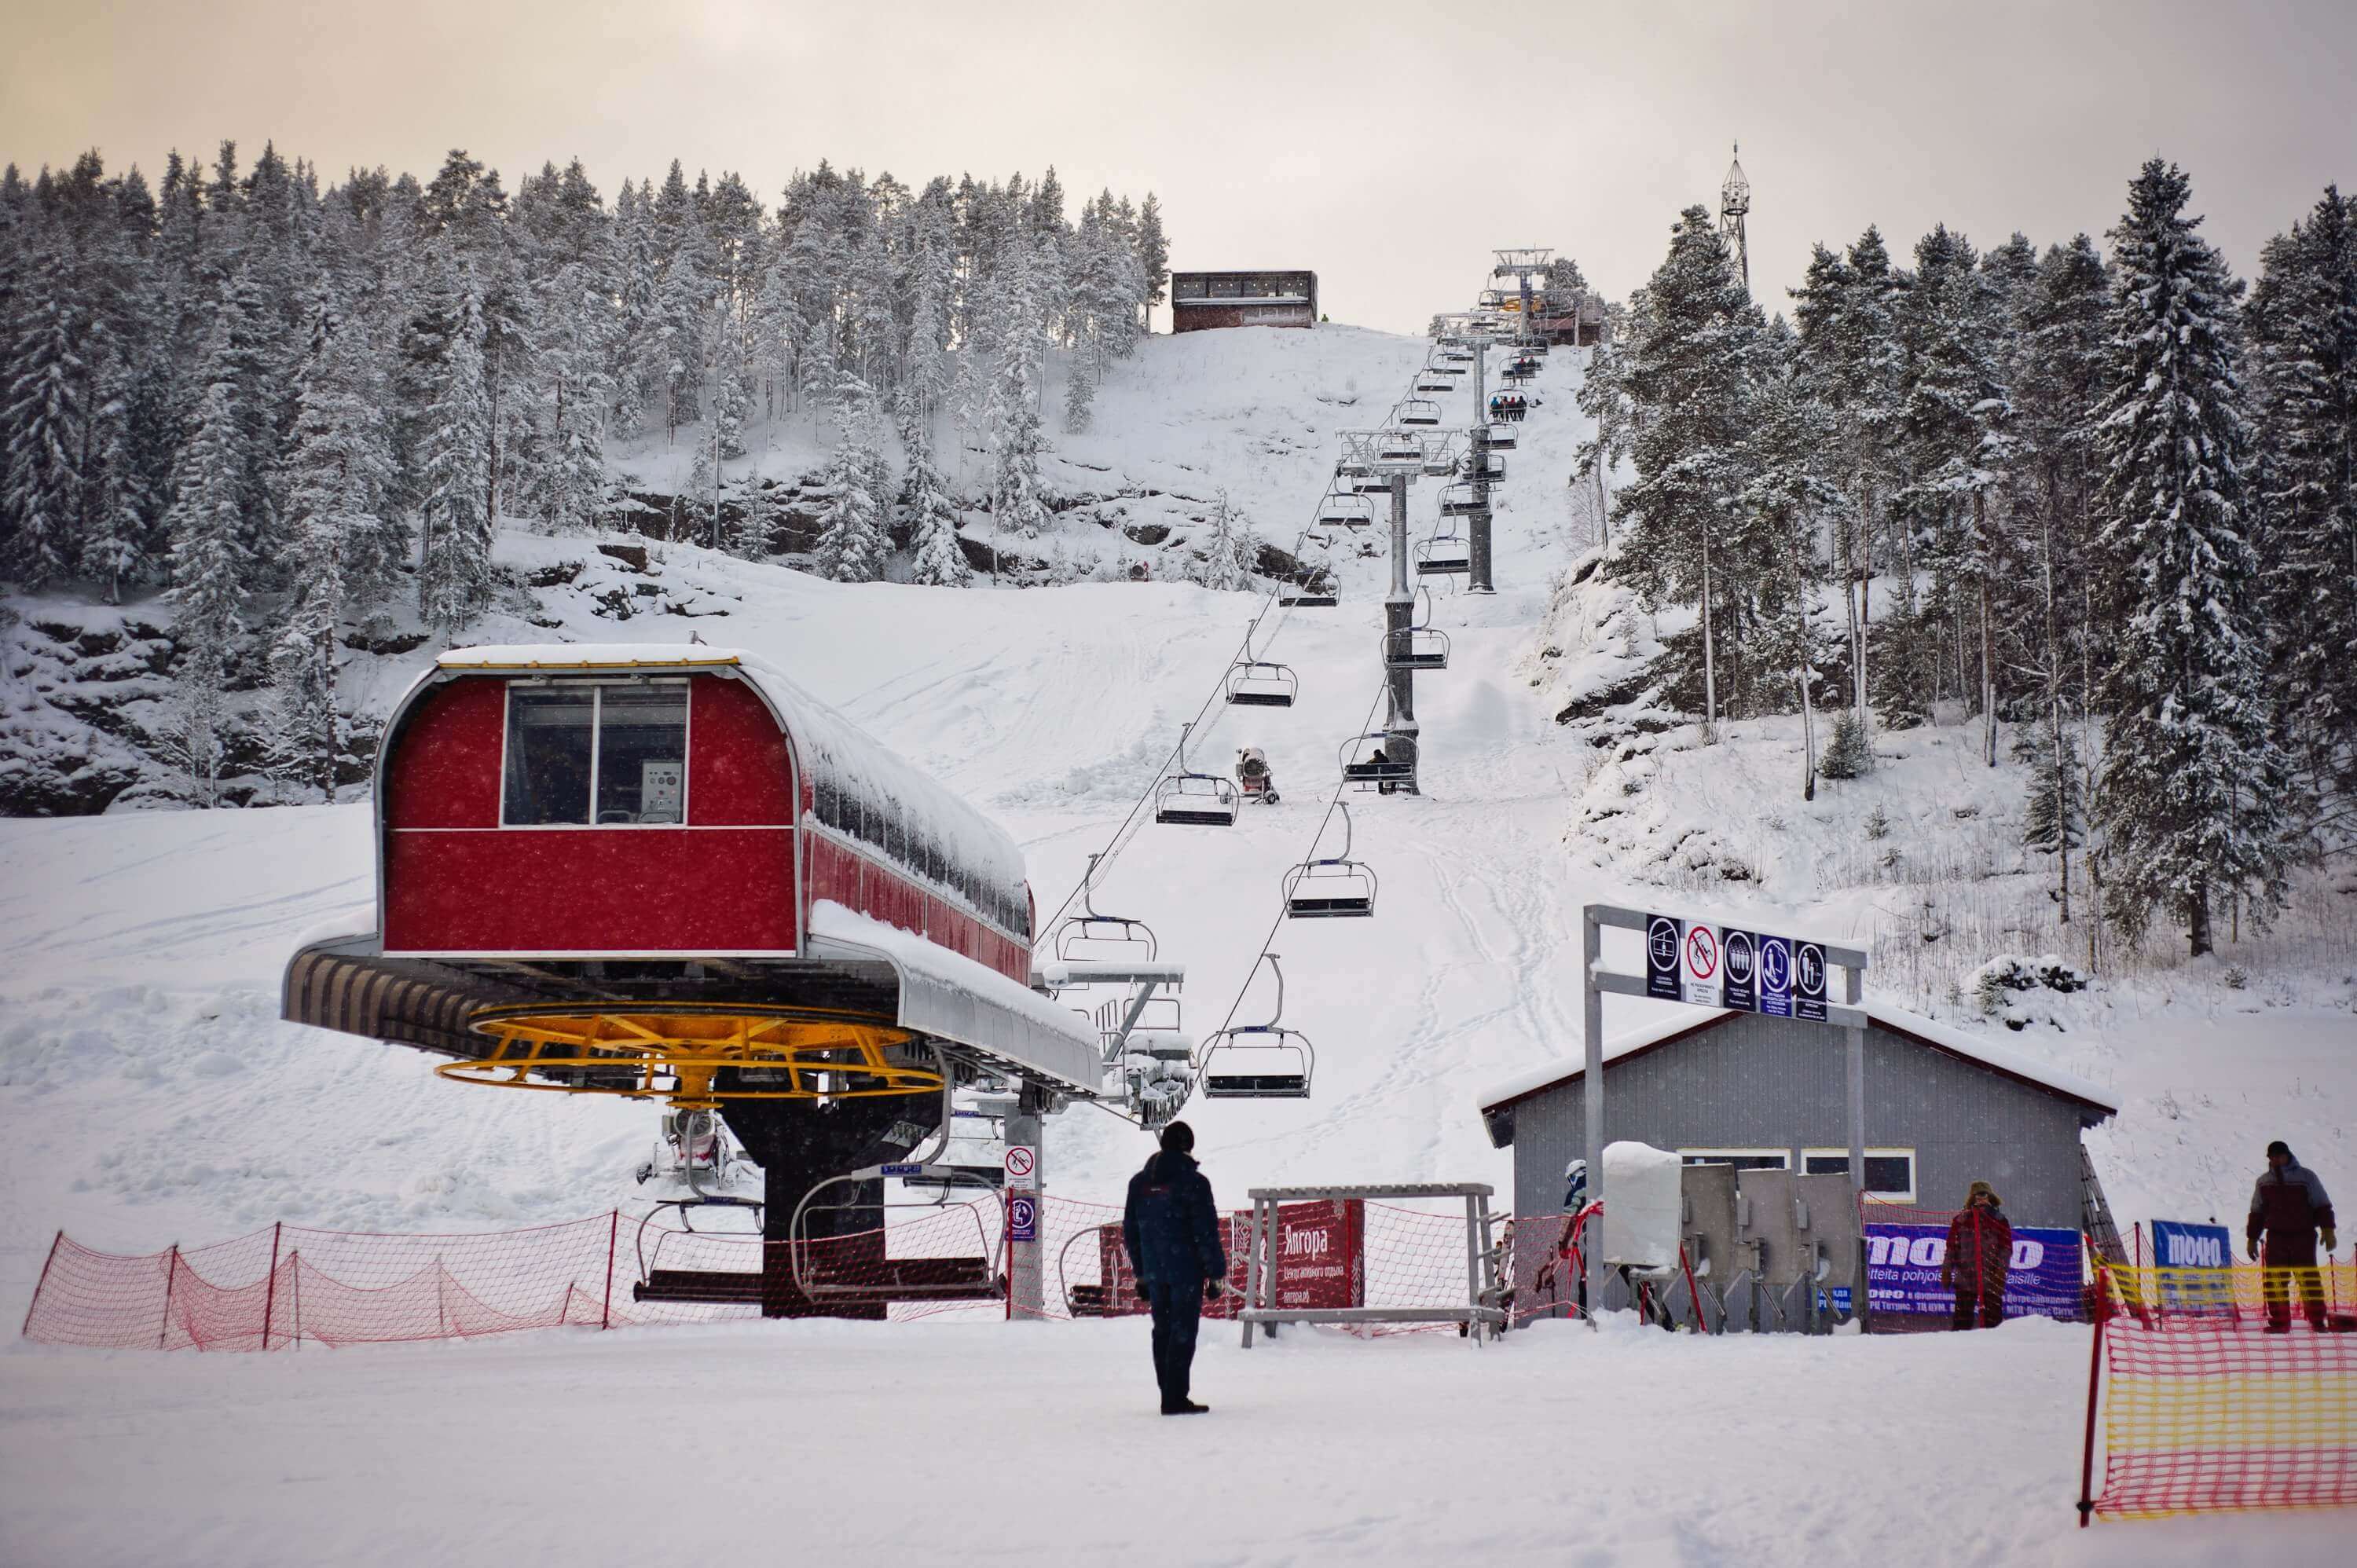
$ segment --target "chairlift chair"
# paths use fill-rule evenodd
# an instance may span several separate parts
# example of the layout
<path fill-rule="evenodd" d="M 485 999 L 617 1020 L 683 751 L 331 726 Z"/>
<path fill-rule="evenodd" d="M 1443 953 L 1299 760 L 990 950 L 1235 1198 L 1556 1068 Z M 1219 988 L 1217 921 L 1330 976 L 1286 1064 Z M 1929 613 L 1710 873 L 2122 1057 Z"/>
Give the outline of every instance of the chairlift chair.
<path fill-rule="evenodd" d="M 1410 431 L 1387 431 L 1378 435 L 1375 455 L 1377 461 L 1383 464 L 1421 463 L 1425 456 L 1425 446 L 1421 437 Z M 1438 423 L 1436 409 L 1433 423 Z"/>
<path fill-rule="evenodd" d="M 1351 487 L 1352 492 L 1361 496 L 1368 496 L 1389 493 L 1391 482 L 1389 477 L 1367 477 L 1353 480 Z"/>
<path fill-rule="evenodd" d="M 1373 505 L 1366 497 L 1354 492 L 1329 492 L 1321 502 L 1318 519 L 1319 524 L 1358 530 L 1372 526 L 1375 517 Z"/>
<path fill-rule="evenodd" d="M 1501 414 L 1494 417 L 1484 433 L 1483 443 L 1491 451 L 1514 450 L 1518 445 L 1518 437 L 1511 426 L 1517 415 Z"/>
<path fill-rule="evenodd" d="M 1157 959 L 1158 945 L 1152 929 L 1141 920 L 1094 911 L 1092 905 L 1092 882 L 1100 854 L 1092 854 L 1082 891 L 1082 909 L 1058 923 L 1051 948 L 1059 962 L 1139 961 L 1151 963 Z"/>
<path fill-rule="evenodd" d="M 1455 383 L 1438 371 L 1437 367 L 1428 367 L 1418 374 L 1414 384 L 1415 392 L 1423 392 L 1445 393 L 1454 390 Z"/>
<path fill-rule="evenodd" d="M 1377 731 L 1345 741 L 1338 751 L 1344 782 L 1362 784 L 1397 783 L 1415 779 L 1414 761 L 1386 754 L 1378 760 L 1375 756 L 1390 744 L 1405 737 L 1388 731 Z"/>
<path fill-rule="evenodd" d="M 1272 661 L 1245 660 L 1235 662 L 1226 676 L 1226 701 L 1232 705 L 1291 708 L 1298 688 L 1297 677 L 1288 666 Z"/>
<path fill-rule="evenodd" d="M 1476 496 L 1470 483 L 1460 480 L 1447 485 L 1440 493 L 1439 510 L 1442 517 L 1466 517 L 1479 515 L 1488 509 L 1485 501 Z"/>
<path fill-rule="evenodd" d="M 1224 1028 L 1207 1037 L 1196 1067 L 1199 1084 L 1205 1098 L 1308 1098 L 1315 1056 L 1308 1036 L 1281 1025 L 1285 986 L 1275 953 L 1262 955 L 1277 977 L 1277 1009 L 1267 1024 Z"/>
<path fill-rule="evenodd" d="M 1413 547 L 1415 568 L 1419 576 L 1460 575 L 1469 571 L 1469 541 L 1453 532 L 1437 533 Z"/>
<path fill-rule="evenodd" d="M 1351 857 L 1351 828 L 1347 801 L 1337 801 L 1346 834 L 1339 855 L 1318 857 L 1313 843 L 1311 855 L 1287 872 L 1283 887 L 1286 916 L 1295 918 L 1357 918 L 1372 916 L 1378 883 L 1372 867 Z"/>
<path fill-rule="evenodd" d="M 1339 603 L 1330 574 L 1322 569 L 1305 580 L 1281 586 L 1278 603 L 1285 607 L 1332 607 Z"/>
<path fill-rule="evenodd" d="M 1389 669 L 1441 671 L 1448 667 L 1450 645 L 1447 634 L 1430 625 L 1431 597 L 1428 589 L 1419 587 L 1417 594 L 1423 611 L 1422 618 L 1407 628 L 1383 633 L 1384 664 Z"/>
<path fill-rule="evenodd" d="M 1437 426 L 1440 422 L 1439 405 L 1430 400 L 1412 397 L 1403 401 L 1398 409 L 1397 424 L 1410 426 Z M 1421 446 L 1417 455 L 1421 456 Z"/>
<path fill-rule="evenodd" d="M 1224 777 L 1188 771 L 1185 760 L 1185 740 L 1193 725 L 1184 726 L 1178 754 L 1178 769 L 1164 778 L 1157 786 L 1155 817 L 1157 823 L 1226 827 L 1233 825 L 1239 803 L 1235 786 Z"/>

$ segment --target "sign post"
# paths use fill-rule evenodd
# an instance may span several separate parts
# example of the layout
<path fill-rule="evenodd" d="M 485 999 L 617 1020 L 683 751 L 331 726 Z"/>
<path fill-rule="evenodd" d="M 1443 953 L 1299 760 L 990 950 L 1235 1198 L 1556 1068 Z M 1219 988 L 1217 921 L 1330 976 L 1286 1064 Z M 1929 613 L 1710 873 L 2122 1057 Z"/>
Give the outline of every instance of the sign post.
<path fill-rule="evenodd" d="M 1839 1027 L 1846 1035 L 1845 1070 L 1849 1175 L 1854 1191 L 1864 1192 L 1865 1126 L 1863 975 L 1867 955 L 1861 950 L 1649 911 L 1591 903 L 1584 908 L 1582 919 L 1584 1074 L 1582 1100 L 1588 1197 L 1605 1202 L 1602 996 L 1606 992 Z M 1601 968 L 1600 934 L 1605 925 L 1632 930 L 1643 939 L 1643 975 L 1612 972 Z M 1586 1298 L 1590 1316 L 1600 1303 L 1605 1273 L 1599 1248 L 1589 1246 L 1585 1258 Z M 1831 967 L 1844 970 L 1842 1003 L 1827 999 Z"/>
<path fill-rule="evenodd" d="M 1009 1277 L 1009 1316 L 1014 1319 L 1045 1319 L 1044 1260 L 1038 1236 L 1037 1217 L 1042 1185 L 1039 1145 L 1044 1122 L 1035 1098 L 1039 1091 L 1027 1085 L 1015 1112 L 1006 1118 L 1005 1131 L 1006 1144 L 1004 1165 L 1008 1195 L 1007 1241 Z M 1029 1210 L 1029 1225 L 1018 1225 L 1016 1205 L 1019 1198 Z"/>

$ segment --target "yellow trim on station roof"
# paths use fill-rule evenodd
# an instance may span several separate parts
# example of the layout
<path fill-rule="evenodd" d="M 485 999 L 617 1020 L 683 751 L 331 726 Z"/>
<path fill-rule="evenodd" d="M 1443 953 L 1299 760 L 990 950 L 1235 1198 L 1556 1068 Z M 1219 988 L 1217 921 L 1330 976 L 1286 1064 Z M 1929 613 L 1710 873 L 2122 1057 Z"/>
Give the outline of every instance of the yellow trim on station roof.
<path fill-rule="evenodd" d="M 734 652 L 705 657 L 651 660 L 648 659 L 498 661 L 454 660 L 447 653 L 437 660 L 437 669 L 492 672 L 529 670 L 607 670 L 692 668 L 741 665 L 741 657 Z"/>

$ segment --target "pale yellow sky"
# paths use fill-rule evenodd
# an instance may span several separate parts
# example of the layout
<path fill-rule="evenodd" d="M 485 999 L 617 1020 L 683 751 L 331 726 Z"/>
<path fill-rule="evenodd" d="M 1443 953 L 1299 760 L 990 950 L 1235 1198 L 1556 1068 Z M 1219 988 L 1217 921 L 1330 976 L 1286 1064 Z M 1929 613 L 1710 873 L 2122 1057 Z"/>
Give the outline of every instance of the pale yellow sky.
<path fill-rule="evenodd" d="M 263 0 L 12 0 L 0 70 L 0 155 L 30 171 L 91 147 L 155 173 L 170 147 L 206 156 L 222 136 L 311 158 L 328 175 L 376 163 L 428 176 L 449 146 L 464 146 L 515 183 L 524 168 L 579 156 L 604 193 L 668 164 L 740 171 L 767 202 L 791 171 L 824 159 L 901 177 L 1058 169 L 1070 191 L 1160 192 L 1180 268 L 1312 266 L 1333 318 L 1415 331 L 1432 310 L 1463 306 L 1495 245 L 1551 244 L 1574 255 L 1609 293 L 1623 296 L 1658 264 L 1678 209 L 1715 199 L 1735 138 L 1754 187 L 1754 289 L 1772 310 L 1803 272 L 1810 241 L 1846 242 L 1871 220 L 1901 249 L 1939 219 L 1988 245 L 2018 227 L 2042 244 L 2113 222 L 2136 165 L 2157 152 L 2188 166 L 2212 235 L 2246 272 L 2265 238 L 2303 214 L 2329 179 L 2357 186 L 2357 0 L 2085 0 L 1786 4 L 1292 5 L 809 4 L 737 0 L 425 0 L 371 7 Z"/>

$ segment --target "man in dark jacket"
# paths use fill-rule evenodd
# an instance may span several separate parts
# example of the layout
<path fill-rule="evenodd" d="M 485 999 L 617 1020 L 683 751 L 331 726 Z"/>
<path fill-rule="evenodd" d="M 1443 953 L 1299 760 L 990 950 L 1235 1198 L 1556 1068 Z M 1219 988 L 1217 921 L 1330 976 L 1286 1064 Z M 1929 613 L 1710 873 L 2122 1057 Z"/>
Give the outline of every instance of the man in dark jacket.
<path fill-rule="evenodd" d="M 1129 1183 L 1124 1222 L 1124 1240 L 1140 1299 L 1151 1306 L 1153 1354 L 1164 1415 L 1204 1412 L 1209 1408 L 1189 1398 L 1190 1374 L 1202 1304 L 1225 1282 L 1228 1266 L 1211 1187 L 1193 1159 L 1194 1135 L 1189 1124 L 1176 1121 L 1161 1131 L 1159 1150 Z"/>
<path fill-rule="evenodd" d="M 2287 1144 L 2278 1139 L 2267 1147 L 2268 1170 L 2255 1181 L 2246 1225 L 2246 1239 L 2252 1258 L 2264 1263 L 2263 1288 L 2269 1332 L 2289 1332 L 2291 1286 L 2298 1281 L 2304 1311 L 2311 1326 L 2321 1332 L 2326 1327 L 2326 1307 L 2317 1251 L 2319 1231 L 2326 1254 L 2335 1250 L 2334 1216 L 2330 1198 L 2317 1175 L 2298 1163 Z"/>
<path fill-rule="evenodd" d="M 1968 1190 L 1967 1204 L 1949 1226 L 1942 1268 L 1942 1283 L 1953 1290 L 1953 1326 L 1957 1330 L 1997 1326 L 2003 1320 L 2004 1296 L 2012 1257 L 2013 1235 L 2008 1219 L 2003 1215 L 1999 1197 L 1986 1181 L 1974 1181 Z"/>

